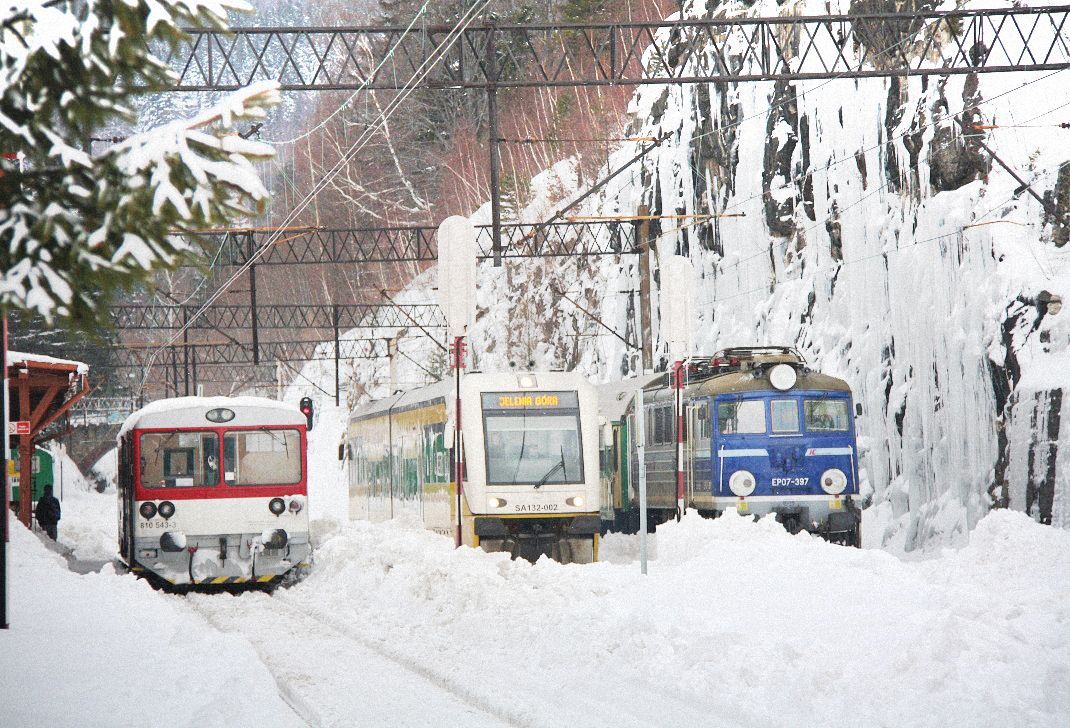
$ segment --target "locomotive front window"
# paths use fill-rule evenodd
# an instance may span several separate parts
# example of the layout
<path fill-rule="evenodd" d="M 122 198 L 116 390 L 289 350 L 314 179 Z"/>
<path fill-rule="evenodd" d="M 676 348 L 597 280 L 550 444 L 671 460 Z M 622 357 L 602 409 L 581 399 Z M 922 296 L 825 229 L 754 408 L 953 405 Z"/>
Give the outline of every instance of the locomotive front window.
<path fill-rule="evenodd" d="M 848 402 L 843 399 L 826 399 L 824 400 L 804 400 L 804 407 L 805 426 L 808 431 L 846 432 L 849 428 Z"/>
<path fill-rule="evenodd" d="M 578 414 L 548 414 L 525 412 L 485 414 L 485 429 L 487 472 L 487 483 L 492 485 L 577 483 L 583 480 Z"/>
<path fill-rule="evenodd" d="M 719 402 L 717 406 L 718 429 L 721 434 L 764 434 L 766 430 L 766 422 L 763 400 L 737 400 L 735 401 Z"/>
<path fill-rule="evenodd" d="M 782 400 L 770 400 L 770 413 L 773 433 L 792 433 L 799 432 L 800 428 L 798 405 L 797 401 L 792 399 Z"/>
<path fill-rule="evenodd" d="M 243 486 L 295 484 L 301 482 L 301 453 L 299 432 L 295 429 L 271 429 L 263 428 L 258 430 L 230 432 L 224 434 L 224 480 L 227 485 Z"/>
<path fill-rule="evenodd" d="M 219 445 L 218 436 L 213 432 L 188 431 L 164 433 L 145 433 L 140 436 L 140 477 L 142 486 L 156 488 L 177 487 L 216 486 L 219 481 L 218 459 Z"/>

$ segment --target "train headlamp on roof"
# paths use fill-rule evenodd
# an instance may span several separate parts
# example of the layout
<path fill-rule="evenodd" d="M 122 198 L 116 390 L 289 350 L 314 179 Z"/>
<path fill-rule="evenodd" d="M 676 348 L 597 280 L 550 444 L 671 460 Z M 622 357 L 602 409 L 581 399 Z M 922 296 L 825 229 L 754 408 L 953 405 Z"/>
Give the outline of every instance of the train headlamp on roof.
<path fill-rule="evenodd" d="M 785 391 L 794 387 L 797 381 L 797 373 L 794 367 L 788 364 L 781 363 L 774 366 L 769 369 L 768 378 L 773 387 L 781 391 Z"/>
<path fill-rule="evenodd" d="M 224 423 L 233 420 L 235 416 L 235 412 L 228 408 L 217 408 L 208 411 L 205 416 L 208 421 L 215 423 Z"/>
<path fill-rule="evenodd" d="M 519 388 L 529 389 L 537 387 L 537 380 L 534 374 L 528 373 L 518 375 L 517 379 Z"/>

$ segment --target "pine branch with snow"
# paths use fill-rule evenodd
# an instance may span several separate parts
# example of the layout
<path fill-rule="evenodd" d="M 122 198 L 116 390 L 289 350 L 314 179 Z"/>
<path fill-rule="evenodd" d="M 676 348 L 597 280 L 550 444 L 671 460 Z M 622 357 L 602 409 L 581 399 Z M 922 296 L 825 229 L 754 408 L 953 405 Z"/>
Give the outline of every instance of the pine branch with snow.
<path fill-rule="evenodd" d="M 128 100 L 137 95 L 166 89 L 173 81 L 172 73 L 152 51 L 181 41 L 181 26 L 224 27 L 228 11 L 250 9 L 239 0 L 0 0 L 0 151 L 6 155 L 0 161 L 0 305 L 34 311 L 50 321 L 62 320 L 85 329 L 105 323 L 108 302 L 116 293 L 148 279 L 157 270 L 176 267 L 197 251 L 172 233 L 219 225 L 261 211 L 268 196 L 252 164 L 273 154 L 270 146 L 239 137 L 234 128 L 240 122 L 259 119 L 279 100 L 277 83 L 262 83 L 243 89 L 192 119 L 170 123 L 94 154 L 88 147 L 92 134 L 110 122 L 135 120 Z"/>

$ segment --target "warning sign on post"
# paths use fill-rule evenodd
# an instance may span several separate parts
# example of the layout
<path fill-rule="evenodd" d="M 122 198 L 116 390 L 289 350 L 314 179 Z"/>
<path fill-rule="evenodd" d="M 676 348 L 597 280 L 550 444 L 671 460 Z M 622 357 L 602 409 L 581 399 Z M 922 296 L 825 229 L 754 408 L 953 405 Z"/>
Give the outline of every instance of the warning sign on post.
<path fill-rule="evenodd" d="M 8 428 L 9 435 L 27 435 L 31 434 L 31 427 L 29 421 L 10 421 Z"/>

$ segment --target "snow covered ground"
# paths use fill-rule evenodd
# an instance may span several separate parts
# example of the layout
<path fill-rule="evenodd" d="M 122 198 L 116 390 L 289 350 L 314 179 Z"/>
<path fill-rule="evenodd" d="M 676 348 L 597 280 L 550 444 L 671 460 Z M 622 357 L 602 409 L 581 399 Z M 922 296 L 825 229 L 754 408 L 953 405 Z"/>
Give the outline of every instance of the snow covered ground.
<path fill-rule="evenodd" d="M 319 547 L 311 577 L 291 589 L 264 594 L 171 596 L 106 566 L 100 573 L 74 575 L 64 560 L 16 523 L 11 546 L 11 629 L 0 636 L 0 694 L 0 725 L 99 726 L 144 725 L 148 714 L 172 726 L 239 725 L 520 725 L 715 726 L 1070 726 L 1070 532 L 1039 525 L 1020 513 L 994 512 L 979 523 L 966 547 L 907 561 L 884 551 L 848 549 L 731 515 L 713 522 L 691 517 L 660 530 L 647 578 L 639 575 L 635 537 L 609 536 L 599 565 L 512 562 L 500 554 L 453 548 L 449 540 L 402 521 L 375 525 L 338 521 L 340 476 L 329 446 L 343 420 L 322 413 L 312 461 Z M 108 553 L 114 534 L 114 493 L 66 492 L 60 540 L 85 560 Z"/>
<path fill-rule="evenodd" d="M 998 512 L 983 520 L 967 548 L 924 561 L 905 562 L 881 551 L 840 548 L 806 536 L 791 537 L 775 524 L 729 517 L 713 522 L 691 517 L 659 534 L 659 556 L 644 579 L 635 563 L 565 566 L 543 561 L 534 566 L 470 550 L 454 551 L 448 539 L 411 529 L 407 524 L 355 525 L 320 549 L 314 575 L 276 600 L 348 631 L 401 663 L 417 668 L 515 724 L 536 726 L 599 724 L 611 715 L 617 725 L 721 725 L 996 726 L 1070 726 L 1070 533 L 1037 525 L 1021 514 Z"/>
<path fill-rule="evenodd" d="M 9 629 L 0 634 L 0 726 L 110 727 L 155 725 L 184 726 L 298 726 L 303 724 L 276 691 L 273 679 L 245 638 L 211 628 L 180 600 L 162 597 L 131 577 L 117 575 L 111 565 L 99 572 L 80 576 L 68 570 L 65 560 L 17 522 L 13 522 L 9 547 Z"/>

